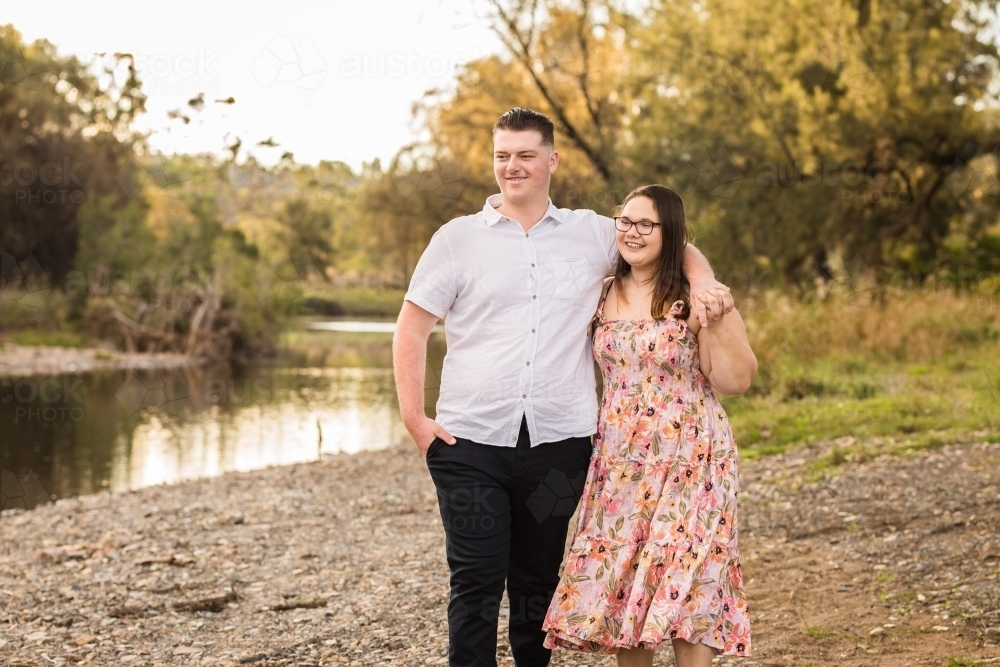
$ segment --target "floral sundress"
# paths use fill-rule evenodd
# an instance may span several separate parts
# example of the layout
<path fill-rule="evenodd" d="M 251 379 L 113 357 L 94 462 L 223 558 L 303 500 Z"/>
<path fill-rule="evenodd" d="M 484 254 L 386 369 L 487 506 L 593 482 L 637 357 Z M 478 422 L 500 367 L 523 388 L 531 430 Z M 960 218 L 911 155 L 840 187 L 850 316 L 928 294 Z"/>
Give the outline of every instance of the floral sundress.
<path fill-rule="evenodd" d="M 604 394 L 596 439 L 574 537 L 562 576 L 544 621 L 546 648 L 560 647 L 600 654 L 613 654 L 624 648 L 654 649 L 675 638 L 711 647 L 723 655 L 751 656 L 750 627 L 737 539 L 737 498 L 739 491 L 739 457 L 728 418 L 699 366 L 697 339 L 681 316 L 685 303 L 677 301 L 663 320 L 603 320 L 604 294 L 597 311 L 593 348 L 604 378 Z"/>

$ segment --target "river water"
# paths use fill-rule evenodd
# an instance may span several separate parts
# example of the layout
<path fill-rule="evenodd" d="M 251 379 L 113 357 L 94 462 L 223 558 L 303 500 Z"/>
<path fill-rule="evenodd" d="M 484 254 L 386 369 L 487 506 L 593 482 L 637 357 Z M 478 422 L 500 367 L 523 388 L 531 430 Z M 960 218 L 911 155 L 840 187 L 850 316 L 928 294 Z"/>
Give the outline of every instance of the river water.
<path fill-rule="evenodd" d="M 121 491 L 188 479 L 320 459 L 325 456 L 386 448 L 409 440 L 398 413 L 391 358 L 392 322 L 316 321 L 288 334 L 277 357 L 245 364 L 228 362 L 183 369 L 106 372 L 5 380 L 0 395 L 0 509 L 29 508 L 43 502 L 109 489 Z M 444 334 L 438 331 L 430 336 L 425 403 L 433 410 L 444 349 Z"/>

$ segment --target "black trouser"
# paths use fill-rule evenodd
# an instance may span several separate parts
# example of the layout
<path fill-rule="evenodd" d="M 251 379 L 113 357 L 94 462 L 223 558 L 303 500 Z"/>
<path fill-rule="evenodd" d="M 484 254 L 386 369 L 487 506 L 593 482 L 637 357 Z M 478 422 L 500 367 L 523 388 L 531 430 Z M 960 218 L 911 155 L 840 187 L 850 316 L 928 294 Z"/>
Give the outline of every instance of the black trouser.
<path fill-rule="evenodd" d="M 523 420 L 516 448 L 480 444 L 460 438 L 451 446 L 436 438 L 427 450 L 427 464 L 436 487 L 440 510 L 446 534 L 447 558 L 451 574 L 451 595 L 448 610 L 450 667 L 495 667 L 499 609 L 505 581 L 510 605 L 509 640 L 517 667 L 545 667 L 549 662 L 551 651 L 543 647 L 542 623 L 559 579 L 559 569 L 564 553 L 568 523 L 579 501 L 592 451 L 591 437 L 580 437 L 531 447 L 526 426 Z"/>

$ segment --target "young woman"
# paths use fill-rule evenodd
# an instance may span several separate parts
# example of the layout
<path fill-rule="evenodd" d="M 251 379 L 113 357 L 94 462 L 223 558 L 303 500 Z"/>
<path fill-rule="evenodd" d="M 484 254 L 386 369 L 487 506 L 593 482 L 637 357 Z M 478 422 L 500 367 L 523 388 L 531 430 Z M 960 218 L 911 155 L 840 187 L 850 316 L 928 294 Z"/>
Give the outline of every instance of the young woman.
<path fill-rule="evenodd" d="M 649 667 L 660 644 L 672 641 L 678 667 L 708 667 L 716 654 L 750 656 L 750 630 L 737 541 L 736 503 L 739 487 L 738 456 L 730 425 L 714 393 L 738 394 L 747 391 L 757 368 L 742 319 L 736 309 L 703 328 L 690 314 L 689 292 L 680 267 L 687 238 L 683 203 L 677 194 L 661 185 L 647 185 L 630 192 L 615 219 L 620 258 L 615 277 L 609 280 L 595 316 L 594 351 L 604 376 L 604 394 L 596 440 L 574 538 L 564 572 L 545 619 L 546 646 L 617 655 L 619 667 Z"/>

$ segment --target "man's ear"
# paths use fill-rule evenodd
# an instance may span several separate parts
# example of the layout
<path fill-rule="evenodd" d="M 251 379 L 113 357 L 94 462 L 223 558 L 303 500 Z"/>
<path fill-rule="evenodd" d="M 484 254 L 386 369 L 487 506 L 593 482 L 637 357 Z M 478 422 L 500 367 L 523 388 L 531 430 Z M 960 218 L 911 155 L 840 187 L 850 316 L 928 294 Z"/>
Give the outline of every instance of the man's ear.
<path fill-rule="evenodd" d="M 559 162 L 559 153 L 554 150 L 550 153 L 549 160 L 549 173 L 554 174 L 558 168 Z"/>

